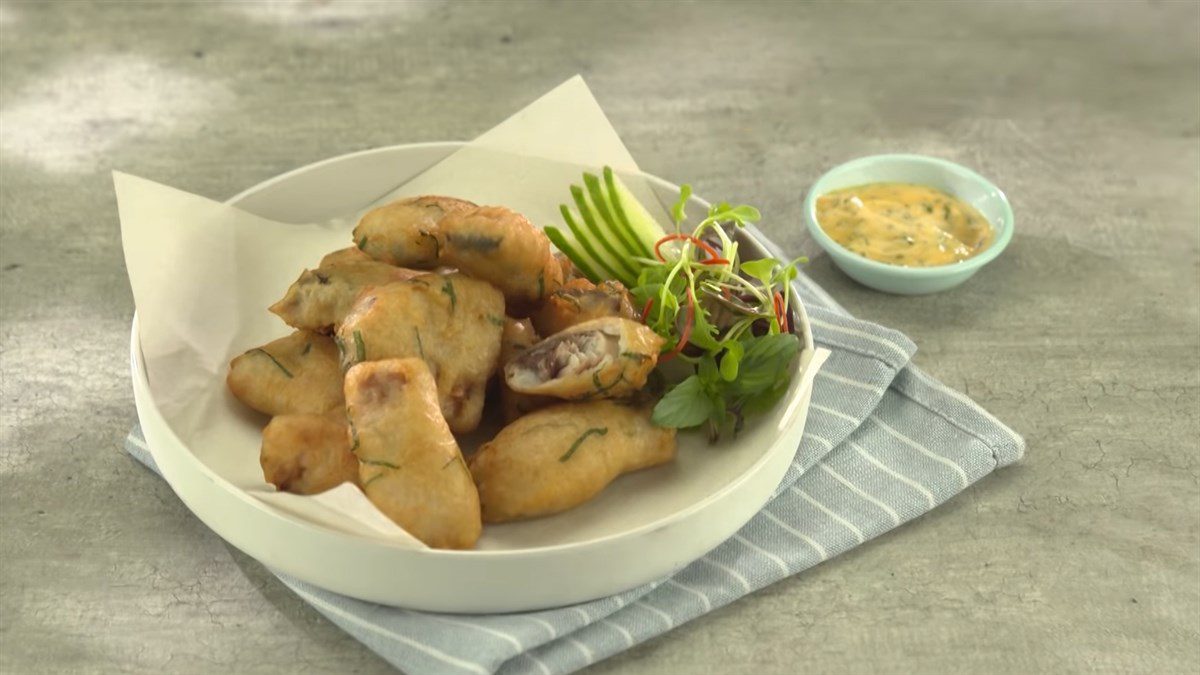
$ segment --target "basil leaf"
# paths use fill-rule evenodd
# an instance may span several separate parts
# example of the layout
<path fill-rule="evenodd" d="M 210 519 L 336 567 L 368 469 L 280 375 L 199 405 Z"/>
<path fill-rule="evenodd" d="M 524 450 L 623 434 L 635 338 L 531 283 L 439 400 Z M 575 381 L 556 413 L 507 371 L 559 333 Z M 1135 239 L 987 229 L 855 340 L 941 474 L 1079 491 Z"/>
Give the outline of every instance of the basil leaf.
<path fill-rule="evenodd" d="M 799 339 L 789 332 L 752 338 L 746 341 L 745 352 L 740 362 L 738 379 L 730 383 L 731 393 L 737 396 L 748 396 L 760 393 L 771 388 L 781 381 L 789 381 L 791 373 L 787 366 L 800 349 Z"/>
<path fill-rule="evenodd" d="M 710 418 L 713 410 L 713 404 L 706 391 L 703 383 L 697 375 L 691 375 L 673 388 L 655 405 L 651 421 L 661 427 L 685 428 L 697 426 Z"/>

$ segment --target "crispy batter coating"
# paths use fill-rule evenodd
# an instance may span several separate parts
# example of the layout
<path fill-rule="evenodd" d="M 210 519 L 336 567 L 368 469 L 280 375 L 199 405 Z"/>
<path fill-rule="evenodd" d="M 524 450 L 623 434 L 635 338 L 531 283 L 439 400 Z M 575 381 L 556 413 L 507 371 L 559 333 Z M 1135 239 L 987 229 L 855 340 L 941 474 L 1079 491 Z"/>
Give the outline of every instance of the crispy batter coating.
<path fill-rule="evenodd" d="M 607 280 L 597 285 L 584 278 L 578 278 L 566 283 L 559 290 L 552 292 L 531 316 L 534 325 L 540 334 L 548 337 L 577 324 L 597 318 L 607 317 L 636 318 L 628 292 L 619 281 Z"/>
<path fill-rule="evenodd" d="M 606 317 L 578 324 L 543 340 L 507 363 L 504 368 L 505 382 L 516 392 L 556 397 L 565 399 L 616 398 L 631 394 L 642 388 L 656 364 L 663 339 L 652 330 L 639 322 L 617 317 Z"/>
<path fill-rule="evenodd" d="M 621 474 L 665 463 L 673 459 L 676 451 L 675 430 L 653 426 L 650 420 L 650 409 L 629 406 L 610 401 L 593 401 L 578 403 L 564 403 L 532 412 L 506 427 L 470 459 L 470 469 L 478 488 L 484 522 L 497 523 L 558 513 L 588 501 Z"/>
<path fill-rule="evenodd" d="M 348 425 L 340 411 L 337 415 L 282 415 L 274 417 L 263 430 L 260 462 L 265 480 L 283 491 L 304 495 L 316 494 L 333 488 L 344 482 L 358 483 L 359 462 L 350 449 L 351 443 Z"/>
<path fill-rule="evenodd" d="M 254 410 L 270 415 L 313 413 L 318 414 L 341 408 L 343 404 L 342 385 L 342 373 L 336 346 L 330 337 L 307 331 L 296 331 L 290 335 L 250 350 L 232 360 L 227 378 L 227 385 L 236 398 Z"/>
<path fill-rule="evenodd" d="M 553 255 L 554 259 L 558 264 L 560 268 L 560 275 L 564 285 L 569 282 L 580 278 L 584 278 L 578 269 L 570 259 L 564 254 L 556 251 Z"/>
<path fill-rule="evenodd" d="M 445 274 L 427 274 L 405 281 L 375 288 L 365 292 L 337 329 L 345 365 L 374 360 L 403 357 L 421 358 L 428 364 L 436 381 L 442 412 L 453 431 L 459 433 L 471 431 L 479 424 L 488 380 L 497 368 L 504 317 L 504 301 L 502 295 L 490 285 L 459 273 Z"/>
<path fill-rule="evenodd" d="M 375 260 L 393 265 L 430 269 L 439 265 L 442 243 L 439 239 L 439 223 L 448 214 L 472 209 L 476 206 L 470 202 L 450 197 L 429 195 L 398 200 L 372 210 L 365 214 L 353 231 L 354 240 L 358 248 Z"/>
<path fill-rule="evenodd" d="M 355 246 L 351 246 L 326 254 L 319 263 L 319 267 L 326 267 L 332 265 L 338 265 L 347 263 L 366 262 L 373 260 L 361 250 Z"/>
<path fill-rule="evenodd" d="M 559 288 L 562 282 L 562 267 L 552 255 L 549 240 L 542 231 L 521 214 L 503 207 L 488 206 L 446 214 L 439 224 L 442 263 L 493 284 L 504 294 L 510 316 L 524 317 L 545 297 Z"/>
<path fill-rule="evenodd" d="M 501 339 L 500 360 L 501 368 L 516 356 L 528 349 L 541 340 L 529 320 L 525 319 L 519 320 L 506 317 Z M 513 391 L 502 376 L 498 378 L 501 406 L 506 422 L 510 422 L 527 413 L 555 402 L 554 398 L 517 393 Z"/>
<path fill-rule="evenodd" d="M 349 311 L 357 297 L 366 289 L 414 277 L 421 272 L 372 261 L 360 262 L 339 262 L 304 271 L 296 282 L 291 285 L 284 297 L 268 309 L 293 327 L 328 333 Z"/>
<path fill-rule="evenodd" d="M 424 361 L 414 358 L 365 362 L 354 366 L 346 373 L 345 394 L 362 488 L 369 499 L 388 517 L 429 546 L 440 548 L 471 548 L 482 532 L 478 494 L 456 441 L 440 412 L 435 382 Z"/>

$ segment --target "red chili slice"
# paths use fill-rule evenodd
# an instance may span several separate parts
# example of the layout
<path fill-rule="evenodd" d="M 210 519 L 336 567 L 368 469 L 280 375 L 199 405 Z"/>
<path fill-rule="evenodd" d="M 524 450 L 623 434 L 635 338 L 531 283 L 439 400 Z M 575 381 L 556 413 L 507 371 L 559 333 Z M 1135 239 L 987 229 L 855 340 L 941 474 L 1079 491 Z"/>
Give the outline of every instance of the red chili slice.
<path fill-rule="evenodd" d="M 781 292 L 775 291 L 773 299 L 773 305 L 776 317 L 779 324 L 781 333 L 785 333 L 789 332 L 789 326 L 784 298 Z"/>
<path fill-rule="evenodd" d="M 688 302 L 685 317 L 685 323 L 681 333 L 680 340 L 672 350 L 663 355 L 659 359 L 660 363 L 668 361 L 683 351 L 690 338 L 691 331 L 694 324 L 695 300 L 690 287 L 687 290 Z"/>
<path fill-rule="evenodd" d="M 707 243 L 691 235 L 679 233 L 668 235 L 657 241 L 654 247 L 655 256 L 661 261 L 665 262 L 665 259 L 661 253 L 661 246 L 669 241 L 684 240 L 688 241 L 692 243 L 703 250 L 709 257 L 706 260 L 698 261 L 702 264 L 730 264 L 729 260 L 720 257 L 720 253 Z"/>

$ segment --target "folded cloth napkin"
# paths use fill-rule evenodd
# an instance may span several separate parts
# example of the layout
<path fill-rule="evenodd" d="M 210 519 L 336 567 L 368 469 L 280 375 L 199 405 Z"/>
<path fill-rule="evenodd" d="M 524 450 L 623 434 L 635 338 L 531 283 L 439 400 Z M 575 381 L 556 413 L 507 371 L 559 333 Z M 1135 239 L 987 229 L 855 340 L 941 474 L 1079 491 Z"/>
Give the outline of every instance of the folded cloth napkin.
<path fill-rule="evenodd" d="M 808 424 L 795 460 L 768 505 L 728 541 L 670 577 L 618 595 L 570 607 L 506 615 L 445 615 L 387 607 L 339 596 L 275 571 L 283 583 L 373 651 L 408 674 L 566 674 L 625 650 L 779 580 L 801 572 L 929 511 L 997 468 L 1019 460 L 1025 447 L 1022 438 L 967 398 L 908 364 L 916 346 L 903 334 L 853 317 L 803 274 L 795 285 L 810 317 L 815 342 L 832 351 L 814 383 Z M 132 430 L 125 447 L 136 458 L 155 469 L 139 429 Z M 789 259 L 770 243 L 778 259 Z"/>

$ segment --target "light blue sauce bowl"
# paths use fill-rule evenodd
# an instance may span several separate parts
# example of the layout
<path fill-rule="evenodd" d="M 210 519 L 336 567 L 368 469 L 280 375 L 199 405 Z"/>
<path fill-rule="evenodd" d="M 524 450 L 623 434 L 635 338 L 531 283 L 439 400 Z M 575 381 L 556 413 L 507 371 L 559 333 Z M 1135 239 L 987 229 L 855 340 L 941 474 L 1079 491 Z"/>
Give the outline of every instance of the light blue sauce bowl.
<path fill-rule="evenodd" d="M 958 286 L 1002 253 L 1012 238 L 1014 225 L 1012 209 L 1004 193 L 982 176 L 958 164 L 932 157 L 909 154 L 887 154 L 859 158 L 837 166 L 822 175 L 811 187 L 804 202 L 803 218 L 811 235 L 844 273 L 866 286 L 893 294 L 914 295 L 934 293 Z M 941 190 L 976 208 L 993 226 L 994 236 L 989 247 L 974 257 L 957 263 L 928 267 L 908 267 L 880 262 L 866 258 L 838 244 L 819 225 L 816 213 L 816 201 L 819 196 L 838 189 L 879 182 L 920 184 Z"/>

